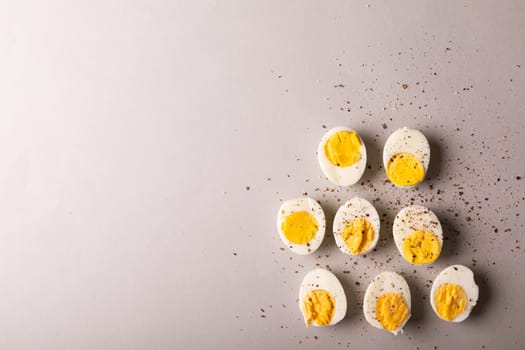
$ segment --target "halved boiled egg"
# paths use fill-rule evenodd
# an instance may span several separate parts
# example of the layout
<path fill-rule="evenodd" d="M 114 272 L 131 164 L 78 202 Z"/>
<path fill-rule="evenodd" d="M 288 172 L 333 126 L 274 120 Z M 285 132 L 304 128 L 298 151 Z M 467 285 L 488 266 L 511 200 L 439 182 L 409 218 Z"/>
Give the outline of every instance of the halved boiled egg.
<path fill-rule="evenodd" d="M 401 331 L 403 327 L 411 316 L 411 296 L 409 287 L 405 279 L 400 275 L 394 272 L 387 271 L 381 273 L 374 278 L 369 285 L 365 293 L 363 305 L 364 314 L 366 319 L 372 326 L 389 331 L 396 335 Z"/>
<path fill-rule="evenodd" d="M 365 199 L 358 197 L 354 197 L 342 205 L 338 210 L 334 218 L 333 231 L 336 243 L 339 249 L 343 252 L 350 255 L 363 254 L 375 248 L 379 238 L 380 222 L 379 216 L 373 205 Z"/>
<path fill-rule="evenodd" d="M 321 244 L 325 234 L 326 225 L 324 212 L 318 202 L 311 198 L 306 197 L 286 201 L 280 207 L 277 218 L 277 226 L 280 238 L 289 249 L 295 253 L 302 255 L 310 254 L 317 250 Z"/>
<path fill-rule="evenodd" d="M 431 290 L 430 302 L 433 309 L 440 318 L 447 321 L 456 322 L 461 322 L 467 318 L 477 302 L 479 293 L 479 289 L 474 280 L 473 272 L 468 268 L 462 265 L 452 265 L 441 271 L 434 281 Z"/>
<path fill-rule="evenodd" d="M 321 169 L 324 174 L 329 180 L 337 185 L 344 186 L 349 186 L 354 184 L 359 181 L 365 170 L 367 158 L 366 149 L 363 141 L 355 130 L 344 127 L 337 127 L 328 131 L 322 138 L 317 150 L 318 159 Z"/>
<path fill-rule="evenodd" d="M 334 274 L 327 270 L 323 269 L 316 269 L 307 273 L 303 279 L 300 287 L 299 300 L 299 305 L 307 327 L 311 325 L 318 326 L 324 326 L 333 325 L 339 322 L 345 317 L 347 308 L 347 299 L 343 288 L 340 282 Z"/>
<path fill-rule="evenodd" d="M 420 183 L 424 178 L 429 166 L 430 158 L 430 146 L 425 136 L 418 130 L 405 127 L 393 132 L 388 138 L 385 144 L 383 154 L 383 161 L 386 174 L 392 183 L 399 187 L 411 187 Z"/>
<path fill-rule="evenodd" d="M 410 263 L 419 265 L 432 263 L 438 258 L 442 250 L 443 238 L 443 233 L 441 225 L 438 218 L 430 209 L 417 205 L 403 208 L 396 216 L 393 225 L 393 236 L 397 247 L 402 256 Z"/>

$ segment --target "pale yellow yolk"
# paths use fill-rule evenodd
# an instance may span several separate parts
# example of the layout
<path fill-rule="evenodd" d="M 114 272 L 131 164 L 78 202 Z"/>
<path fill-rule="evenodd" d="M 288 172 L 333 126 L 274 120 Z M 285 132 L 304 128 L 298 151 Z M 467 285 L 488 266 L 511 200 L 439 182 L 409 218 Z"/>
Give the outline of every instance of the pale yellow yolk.
<path fill-rule="evenodd" d="M 461 286 L 454 284 L 442 284 L 437 290 L 435 297 L 435 303 L 437 311 L 439 315 L 442 319 L 450 321 L 454 319 L 459 315 L 464 312 L 467 306 L 468 302 L 467 296 Z"/>
<path fill-rule="evenodd" d="M 409 153 L 398 153 L 391 157 L 387 165 L 386 173 L 391 182 L 398 186 L 412 186 L 421 182 L 425 176 L 425 172 L 423 164 L 419 158 Z"/>
<path fill-rule="evenodd" d="M 326 290 L 319 289 L 310 291 L 306 296 L 303 303 L 303 313 L 305 318 L 305 322 L 307 327 L 313 322 L 319 326 L 323 326 L 329 324 L 335 312 L 335 298 Z"/>
<path fill-rule="evenodd" d="M 308 243 L 314 237 L 318 230 L 318 224 L 316 218 L 308 212 L 304 211 L 298 211 L 290 214 L 286 218 L 282 223 L 281 227 L 285 237 L 292 243 L 301 244 Z"/>
<path fill-rule="evenodd" d="M 357 218 L 347 223 L 342 232 L 342 237 L 347 247 L 351 253 L 355 254 L 359 254 L 365 251 L 374 239 L 374 229 L 371 223 L 367 219 L 363 218 Z"/>
<path fill-rule="evenodd" d="M 439 257 L 441 250 L 441 245 L 437 236 L 429 231 L 414 231 L 403 240 L 403 255 L 406 260 L 414 264 L 425 264 L 433 262 Z"/>
<path fill-rule="evenodd" d="M 359 161 L 361 157 L 360 147 L 361 149 L 361 142 L 359 137 L 356 132 L 340 131 L 330 137 L 327 141 L 324 147 L 325 154 L 327 158 L 333 165 L 341 167 L 347 167 L 352 165 Z"/>
<path fill-rule="evenodd" d="M 403 296 L 398 293 L 386 293 L 379 297 L 376 303 L 376 317 L 385 330 L 393 331 L 397 329 L 406 321 L 410 314 L 408 306 Z"/>

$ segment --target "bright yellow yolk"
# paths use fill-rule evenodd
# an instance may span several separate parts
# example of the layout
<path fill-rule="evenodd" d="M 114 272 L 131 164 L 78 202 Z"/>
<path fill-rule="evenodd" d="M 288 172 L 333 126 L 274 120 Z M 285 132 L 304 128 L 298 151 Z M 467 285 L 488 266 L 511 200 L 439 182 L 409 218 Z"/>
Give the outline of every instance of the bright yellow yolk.
<path fill-rule="evenodd" d="M 403 296 L 398 293 L 386 293 L 379 297 L 376 303 L 376 317 L 385 330 L 393 331 L 397 329 L 406 321 L 410 314 L 408 306 Z"/>
<path fill-rule="evenodd" d="M 333 165 L 341 167 L 347 167 L 352 165 L 359 161 L 361 157 L 360 147 L 361 149 L 361 142 L 359 137 L 356 132 L 340 131 L 330 137 L 327 141 L 324 147 L 325 153 L 327 158 Z"/>
<path fill-rule="evenodd" d="M 308 242 L 312 240 L 316 233 L 318 229 L 318 224 L 316 218 L 308 212 L 304 211 L 298 211 L 290 214 L 286 218 L 282 223 L 281 227 L 285 237 L 291 242 L 298 244 L 303 244 Z"/>
<path fill-rule="evenodd" d="M 367 219 L 363 218 L 357 218 L 347 223 L 342 232 L 342 237 L 347 247 L 351 253 L 355 254 L 359 254 L 365 251 L 374 239 L 374 229 L 371 223 Z"/>
<path fill-rule="evenodd" d="M 319 289 L 310 291 L 305 297 L 303 305 L 303 313 L 305 318 L 305 322 L 307 327 L 313 322 L 318 325 L 321 326 L 327 325 L 331 320 L 335 311 L 335 298 L 326 290 Z"/>
<path fill-rule="evenodd" d="M 391 157 L 387 165 L 386 173 L 391 182 L 398 186 L 412 186 L 421 182 L 425 176 L 425 172 L 423 164 L 419 158 L 409 153 L 398 153 Z"/>
<path fill-rule="evenodd" d="M 441 250 L 441 245 L 437 236 L 429 231 L 414 231 L 403 240 L 403 255 L 406 260 L 414 264 L 427 264 L 433 262 L 439 257 Z"/>
<path fill-rule="evenodd" d="M 466 294 L 460 285 L 453 284 L 442 284 L 438 289 L 435 295 L 435 303 L 437 311 L 440 317 L 445 320 L 450 321 L 454 319 L 459 315 L 466 309 L 468 302 Z"/>

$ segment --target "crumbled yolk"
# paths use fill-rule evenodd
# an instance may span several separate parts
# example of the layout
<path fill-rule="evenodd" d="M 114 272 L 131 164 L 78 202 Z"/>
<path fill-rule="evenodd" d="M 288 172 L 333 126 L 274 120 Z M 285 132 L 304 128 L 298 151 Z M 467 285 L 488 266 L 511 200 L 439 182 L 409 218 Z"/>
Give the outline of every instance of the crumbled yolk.
<path fill-rule="evenodd" d="M 391 182 L 398 186 L 408 187 L 409 186 L 413 186 L 421 182 L 425 176 L 425 172 L 423 164 L 419 158 L 412 154 L 408 153 L 399 153 L 392 156 L 388 162 L 386 173 Z"/>
<path fill-rule="evenodd" d="M 351 253 L 355 254 L 359 254 L 365 251 L 373 240 L 374 238 L 374 229 L 371 223 L 367 219 L 363 218 L 357 218 L 347 223 L 343 230 L 342 237 L 347 247 Z"/>
<path fill-rule="evenodd" d="M 304 211 L 298 211 L 290 214 L 286 218 L 282 223 L 281 227 L 285 237 L 291 242 L 298 244 L 303 244 L 308 242 L 312 240 L 318 230 L 318 224 L 316 219 L 313 215 L 308 212 Z"/>
<path fill-rule="evenodd" d="M 427 264 L 433 262 L 439 257 L 441 250 L 441 245 L 437 236 L 433 233 L 429 231 L 414 231 L 403 240 L 403 255 L 406 260 L 414 264 Z"/>
<path fill-rule="evenodd" d="M 319 326 L 323 326 L 329 324 L 335 312 L 335 298 L 326 290 L 319 289 L 310 291 L 305 297 L 303 305 L 303 313 L 305 318 L 305 322 L 307 327 L 313 322 Z"/>
<path fill-rule="evenodd" d="M 385 293 L 379 297 L 376 303 L 376 317 L 385 330 L 393 331 L 397 329 L 406 321 L 410 314 L 408 306 L 402 295 L 398 293 Z"/>
<path fill-rule="evenodd" d="M 325 144 L 324 149 L 327 159 L 334 165 L 340 167 L 347 167 L 352 165 L 359 161 L 361 157 L 361 151 L 360 153 L 361 143 L 360 139 L 355 131 L 339 131 L 330 137 Z"/>
<path fill-rule="evenodd" d="M 468 302 L 467 297 L 462 287 L 458 285 L 454 284 L 442 284 L 438 289 L 435 295 L 435 303 L 437 310 L 438 314 L 441 318 L 445 320 L 450 321 L 454 319 L 459 315 L 466 309 Z"/>

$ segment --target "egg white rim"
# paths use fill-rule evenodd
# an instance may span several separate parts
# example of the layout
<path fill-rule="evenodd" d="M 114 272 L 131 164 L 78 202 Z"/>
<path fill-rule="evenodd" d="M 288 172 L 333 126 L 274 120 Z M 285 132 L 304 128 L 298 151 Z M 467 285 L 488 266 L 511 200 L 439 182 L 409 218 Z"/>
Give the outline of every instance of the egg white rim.
<path fill-rule="evenodd" d="M 443 230 L 440 222 L 436 214 L 428 208 L 420 205 L 411 205 L 413 206 L 408 206 L 400 210 L 394 219 L 392 231 L 395 243 L 398 250 L 403 257 L 403 243 L 406 237 L 416 230 L 421 230 L 430 231 L 436 235 L 440 243 L 441 247 L 440 254 L 443 249 Z M 418 222 L 412 222 L 411 217 L 424 214 L 426 220 Z M 438 257 L 434 262 L 440 257 Z"/>
<path fill-rule="evenodd" d="M 359 197 L 354 197 L 339 207 L 334 218 L 333 229 L 334 238 L 337 246 L 344 253 L 350 255 L 360 255 L 365 254 L 375 248 L 379 240 L 380 234 L 380 219 L 376 209 L 370 202 L 363 198 Z M 374 237 L 368 248 L 364 252 L 357 254 L 352 253 L 348 248 L 342 237 L 342 233 L 347 222 L 361 217 L 367 219 L 372 225 L 374 229 Z M 369 216 L 366 216 L 367 213 L 363 209 L 363 213 L 356 213 L 362 209 L 367 208 Z"/>
<path fill-rule="evenodd" d="M 459 285 L 464 291 L 468 300 L 468 304 L 464 311 L 451 321 L 446 320 L 444 321 L 457 323 L 463 321 L 468 318 L 472 310 L 477 303 L 479 296 L 479 288 L 475 281 L 473 271 L 467 267 L 462 265 L 452 265 L 442 270 L 435 279 L 432 285 L 430 295 L 430 301 L 432 308 L 438 317 L 442 319 L 438 313 L 435 303 L 435 295 L 439 287 L 444 284 L 449 283 Z M 467 279 L 465 279 L 465 275 L 468 275 Z M 468 289 L 466 286 L 468 283 Z"/>
<path fill-rule="evenodd" d="M 396 130 L 388 137 L 383 150 L 383 164 L 385 172 L 387 171 L 388 163 L 391 157 L 396 154 L 404 152 L 412 154 L 419 158 L 423 164 L 424 172 L 424 176 L 421 182 L 423 181 L 427 174 L 430 161 L 430 146 L 427 138 L 420 130 L 403 127 Z M 415 187 L 420 183 L 409 186 L 401 186 L 394 184 L 396 187 L 405 188 Z M 411 139 L 408 144 L 405 140 L 407 137 Z"/>
<path fill-rule="evenodd" d="M 384 294 L 393 292 L 398 293 L 404 298 L 409 310 L 409 315 L 405 321 L 396 329 L 390 332 L 396 335 L 400 332 L 411 317 L 411 298 L 410 289 L 405 279 L 398 273 L 390 271 L 385 271 L 373 278 L 366 290 L 363 303 L 363 311 L 365 318 L 369 324 L 378 329 L 385 330 L 376 317 L 376 302 L 379 297 Z M 378 288 L 371 287 L 373 286 L 378 286 Z"/>
<path fill-rule="evenodd" d="M 317 150 L 318 160 L 323 174 L 333 183 L 340 186 L 351 186 L 358 182 L 361 178 L 366 168 L 367 156 L 365 143 L 357 131 L 346 127 L 335 127 L 326 132 L 322 137 Z M 352 165 L 347 167 L 338 167 L 334 165 L 328 160 L 324 151 L 324 147 L 328 139 L 334 134 L 341 131 L 356 132 L 357 135 L 361 143 L 360 151 L 361 157 L 359 161 Z"/>
<path fill-rule="evenodd" d="M 277 228 L 281 239 L 288 249 L 297 254 L 302 255 L 308 255 L 314 253 L 321 245 L 325 235 L 326 227 L 326 223 L 324 211 L 317 201 L 309 197 L 304 197 L 302 198 L 292 199 L 286 201 L 280 206 L 277 217 Z M 313 215 L 316 219 L 318 224 L 318 229 L 312 240 L 303 244 L 299 244 L 289 241 L 286 237 L 282 229 L 282 224 L 287 216 L 296 211 L 306 211 Z M 296 206 L 295 210 L 290 208 L 290 206 Z"/>
<path fill-rule="evenodd" d="M 346 316 L 347 308 L 347 298 L 340 280 L 331 272 L 325 269 L 319 268 L 310 271 L 306 274 L 301 283 L 299 293 L 299 307 L 301 314 L 304 318 L 302 307 L 306 295 L 312 290 L 323 289 L 331 293 L 335 300 L 335 309 L 334 314 L 330 322 L 326 326 L 334 325 L 340 322 Z M 318 327 L 325 327 L 317 325 L 314 321 L 310 325 Z"/>

